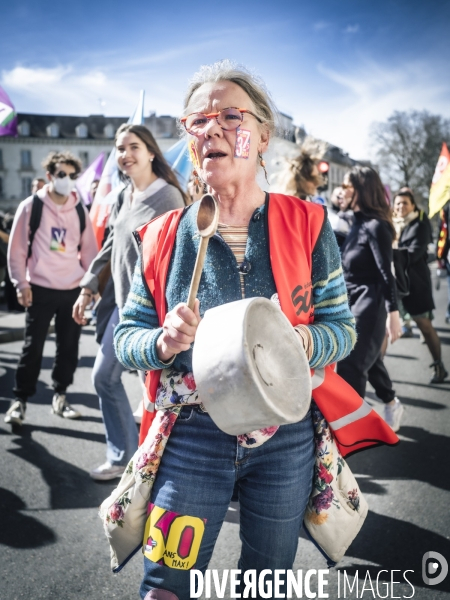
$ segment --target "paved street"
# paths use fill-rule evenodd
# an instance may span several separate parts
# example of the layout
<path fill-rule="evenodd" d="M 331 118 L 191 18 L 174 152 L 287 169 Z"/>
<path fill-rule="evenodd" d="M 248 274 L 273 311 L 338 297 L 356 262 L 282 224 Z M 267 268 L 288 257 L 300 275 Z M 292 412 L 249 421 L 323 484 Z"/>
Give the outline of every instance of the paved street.
<path fill-rule="evenodd" d="M 115 486 L 111 483 L 96 483 L 89 478 L 88 471 L 104 461 L 104 435 L 97 399 L 91 385 L 91 371 L 97 349 L 92 328 L 86 328 L 82 334 L 81 357 L 69 401 L 83 413 L 83 420 L 70 422 L 50 414 L 50 371 L 54 349 L 53 335 L 49 335 L 37 393 L 28 406 L 27 419 L 19 435 L 0 420 L 1 467 L 0 486 L 1 526 L 0 600 L 13 600 L 21 598 L 67 600 L 113 598 L 137 600 L 142 561 L 138 555 L 116 576 L 109 571 L 109 551 L 96 508 Z M 337 569 L 329 572 L 327 589 L 330 598 L 413 597 L 419 599 L 450 600 L 450 575 L 439 586 L 426 586 L 422 579 L 422 557 L 426 551 L 438 552 L 450 562 L 450 483 L 448 461 L 450 453 L 450 383 L 428 386 L 431 359 L 415 328 L 415 338 L 401 340 L 389 348 L 386 363 L 400 397 L 406 408 L 399 447 L 382 447 L 355 455 L 349 462 L 369 503 L 370 513 L 361 532 L 340 564 L 340 592 Z M 217 569 L 236 569 L 239 547 L 237 506 L 232 505 L 221 533 L 210 568 Z M 0 412 L 4 413 L 9 405 L 15 365 L 21 348 L 20 340 L 0 344 Z M 445 325 L 446 281 L 442 279 L 441 290 L 434 292 L 437 306 L 435 325 L 441 338 L 445 365 L 450 368 L 450 325 Z M 326 563 L 308 540 L 301 537 L 294 569 L 326 569 Z M 125 379 L 133 407 L 138 403 L 140 387 L 136 374 L 126 373 Z M 342 583 L 344 569 L 350 580 L 358 570 L 360 591 L 343 594 Z M 403 583 L 393 584 L 387 596 L 385 581 L 389 581 L 391 573 L 381 574 L 377 592 L 376 577 L 382 569 L 393 572 L 392 579 Z M 380 404 L 369 391 L 367 399 L 380 409 Z M 367 572 L 373 582 L 374 594 L 370 591 Z M 365 593 L 360 594 L 366 577 Z"/>

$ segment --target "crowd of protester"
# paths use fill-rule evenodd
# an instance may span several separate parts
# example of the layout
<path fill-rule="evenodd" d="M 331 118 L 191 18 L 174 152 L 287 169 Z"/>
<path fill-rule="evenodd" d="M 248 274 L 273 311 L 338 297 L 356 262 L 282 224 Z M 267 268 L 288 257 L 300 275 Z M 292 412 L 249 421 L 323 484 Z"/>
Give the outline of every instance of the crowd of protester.
<path fill-rule="evenodd" d="M 44 164 L 48 181 L 36 177 L 32 183 L 32 194 L 13 212 L 0 215 L 0 281 L 3 285 L 3 299 L 9 311 L 26 311 L 26 341 L 16 372 L 15 398 L 5 418 L 6 422 L 18 425 L 25 419 L 27 398 L 34 394 L 42 357 L 43 345 L 50 320 L 55 316 L 57 352 L 53 373 L 54 389 L 53 412 L 67 418 L 78 418 L 82 415 L 68 404 L 64 393 L 72 381 L 77 362 L 80 326 L 86 325 L 85 309 L 99 301 L 99 288 L 107 271 L 100 307 L 95 310 L 99 351 L 93 371 L 93 385 L 98 395 L 106 432 L 107 462 L 90 472 L 94 479 L 110 479 L 120 474 L 137 447 L 136 423 L 140 423 L 145 400 L 145 387 L 138 410 L 133 415 L 121 379 L 124 368 L 115 358 L 112 335 L 129 292 L 138 253 L 131 234 L 139 226 L 171 209 L 199 200 L 207 188 L 203 181 L 200 188 L 192 175 L 186 195 L 180 187 L 151 133 L 145 127 L 124 125 L 116 133 L 117 159 L 123 185 L 111 214 L 102 249 L 95 258 L 91 222 L 86 218 L 87 232 L 60 240 L 38 240 L 47 234 L 41 229 L 36 232 L 36 259 L 28 254 L 28 228 L 33 195 L 38 194 L 44 201 L 44 214 L 53 212 L 55 230 L 61 231 L 61 216 L 67 208 L 81 202 L 73 191 L 73 184 L 81 169 L 79 161 L 69 153 L 52 153 Z M 388 341 L 412 337 L 412 321 L 416 324 L 432 356 L 434 373 L 429 383 L 442 383 L 448 374 L 441 359 L 440 339 L 432 324 L 434 304 L 429 266 L 429 246 L 433 240 L 432 229 L 425 212 L 417 206 L 412 189 L 401 188 L 390 205 L 378 174 L 371 167 L 355 167 L 347 173 L 341 186 L 332 189 L 328 210 L 328 217 L 340 248 L 351 309 L 357 321 L 358 342 L 355 350 L 338 364 L 338 372 L 364 397 L 367 380 L 373 386 L 377 395 L 385 404 L 385 420 L 398 431 L 403 410 L 383 361 Z M 317 166 L 319 159 L 303 149 L 289 164 L 284 176 L 283 191 L 306 201 L 313 201 L 322 182 Z M 72 263 L 64 262 L 64 271 L 73 273 L 65 288 L 53 287 L 47 276 L 36 272 L 36 262 L 45 265 L 45 272 L 54 275 L 54 286 L 62 284 L 50 263 L 59 244 L 66 259 L 72 253 Z M 406 253 L 408 288 L 406 295 L 397 288 L 392 268 L 393 252 L 402 247 Z M 73 320 L 63 316 L 62 307 L 49 301 L 55 289 L 69 291 L 66 309 L 73 307 Z M 440 260 L 441 269 L 450 270 L 446 252 Z M 89 237 L 89 261 L 80 241 Z M 94 200 L 99 181 L 93 180 L 90 194 Z M 58 183 L 73 182 L 61 192 L 57 191 Z M 67 351 L 61 344 L 61 339 L 70 340 Z M 79 221 L 68 213 L 71 227 Z M 43 319 L 41 304 L 49 307 Z"/>

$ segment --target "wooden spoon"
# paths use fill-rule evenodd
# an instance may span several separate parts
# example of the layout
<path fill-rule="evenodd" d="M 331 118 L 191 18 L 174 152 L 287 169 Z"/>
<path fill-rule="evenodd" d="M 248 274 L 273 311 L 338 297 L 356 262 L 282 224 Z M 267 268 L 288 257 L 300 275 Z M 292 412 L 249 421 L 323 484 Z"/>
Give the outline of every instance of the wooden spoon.
<path fill-rule="evenodd" d="M 214 235 L 217 229 L 219 218 L 219 210 L 217 202 L 213 196 L 209 194 L 205 194 L 201 199 L 197 217 L 197 226 L 200 237 L 200 242 L 193 274 L 192 277 L 187 304 L 190 309 L 193 310 L 196 297 L 202 272 L 209 239 Z"/>

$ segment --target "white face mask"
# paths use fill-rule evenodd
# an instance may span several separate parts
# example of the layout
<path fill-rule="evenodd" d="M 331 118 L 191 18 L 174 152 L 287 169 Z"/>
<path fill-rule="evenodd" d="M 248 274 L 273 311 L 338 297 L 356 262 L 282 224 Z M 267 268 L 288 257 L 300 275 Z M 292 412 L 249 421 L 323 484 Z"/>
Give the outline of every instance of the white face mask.
<path fill-rule="evenodd" d="M 55 177 L 52 179 L 55 192 L 62 196 L 68 196 L 73 189 L 75 185 L 75 181 L 66 176 L 67 177 L 61 178 Z"/>

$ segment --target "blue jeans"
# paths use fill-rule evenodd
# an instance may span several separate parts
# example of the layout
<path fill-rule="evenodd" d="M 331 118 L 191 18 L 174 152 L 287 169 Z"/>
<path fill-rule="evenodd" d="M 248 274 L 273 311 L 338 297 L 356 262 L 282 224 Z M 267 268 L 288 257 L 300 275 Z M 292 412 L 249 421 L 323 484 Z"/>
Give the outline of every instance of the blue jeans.
<path fill-rule="evenodd" d="M 128 398 L 121 380 L 122 373 L 127 369 L 120 364 L 115 355 L 113 343 L 114 328 L 119 322 L 118 308 L 116 307 L 108 322 L 93 368 L 92 377 L 94 386 L 99 398 L 101 412 L 106 431 L 106 443 L 107 447 L 106 458 L 112 465 L 126 465 L 132 457 L 138 446 L 138 433 Z"/>
<path fill-rule="evenodd" d="M 207 521 L 195 563 L 188 566 L 205 572 L 234 491 L 237 491 L 240 505 L 240 535 L 242 547 L 238 568 L 244 570 L 255 569 L 259 572 L 265 569 L 291 569 L 295 558 L 304 512 L 312 487 L 314 456 L 314 443 L 312 422 L 310 413 L 299 423 L 281 426 L 273 437 L 257 448 L 244 448 L 237 443 L 237 438 L 220 431 L 208 415 L 196 406 L 185 406 L 182 410 L 168 441 L 151 495 L 151 502 L 158 507 L 181 515 Z M 190 571 L 159 564 L 144 557 L 144 576 L 140 590 L 142 599 L 150 589 L 169 590 L 181 600 L 189 600 Z M 172 546 L 177 547 L 182 541 L 173 540 Z"/>

